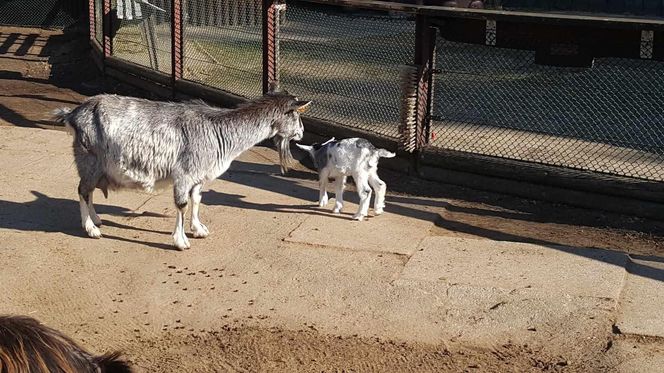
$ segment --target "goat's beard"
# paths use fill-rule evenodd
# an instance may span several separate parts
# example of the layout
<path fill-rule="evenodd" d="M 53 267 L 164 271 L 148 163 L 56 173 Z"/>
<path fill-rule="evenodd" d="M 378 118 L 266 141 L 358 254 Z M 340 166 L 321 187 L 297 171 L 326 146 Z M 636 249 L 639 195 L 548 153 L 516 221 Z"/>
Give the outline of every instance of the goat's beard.
<path fill-rule="evenodd" d="M 286 137 L 276 136 L 274 140 L 278 148 L 279 152 L 280 163 L 281 169 L 282 174 L 285 174 L 291 167 L 294 162 L 292 154 L 290 150 L 290 139 Z"/>

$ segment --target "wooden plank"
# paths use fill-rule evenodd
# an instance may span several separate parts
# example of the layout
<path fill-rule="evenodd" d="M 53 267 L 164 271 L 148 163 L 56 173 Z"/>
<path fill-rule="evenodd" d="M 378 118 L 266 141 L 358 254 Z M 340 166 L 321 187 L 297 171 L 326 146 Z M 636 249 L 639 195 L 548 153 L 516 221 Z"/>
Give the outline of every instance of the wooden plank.
<path fill-rule="evenodd" d="M 660 182 L 617 176 L 584 170 L 578 170 L 522 161 L 493 157 L 463 152 L 447 150 L 429 149 L 422 154 L 421 164 L 447 169 L 528 182 L 601 194 L 623 197 L 652 202 L 664 203 L 664 183 Z"/>
<path fill-rule="evenodd" d="M 446 7 L 417 5 L 369 0 L 303 0 L 303 2 L 342 6 L 366 9 L 389 11 L 395 11 L 426 15 L 434 17 L 446 17 L 488 20 L 507 20 L 519 22 L 578 25 L 608 28 L 627 28 L 664 30 L 664 19 L 620 16 L 611 16 L 580 14 L 513 11 Z"/>
<path fill-rule="evenodd" d="M 481 190 L 524 198 L 565 204 L 588 209 L 605 211 L 664 221 L 664 204 L 633 199 L 622 196 L 604 195 L 599 193 L 548 185 L 544 185 L 521 180 L 501 178 L 489 175 L 476 174 L 460 170 L 441 169 L 437 167 L 425 166 L 420 169 L 420 176 L 424 179 Z"/>
<path fill-rule="evenodd" d="M 166 74 L 162 72 L 155 70 L 112 56 L 105 58 L 106 65 L 111 68 L 148 79 L 164 86 L 170 86 L 172 80 L 170 74 Z"/>

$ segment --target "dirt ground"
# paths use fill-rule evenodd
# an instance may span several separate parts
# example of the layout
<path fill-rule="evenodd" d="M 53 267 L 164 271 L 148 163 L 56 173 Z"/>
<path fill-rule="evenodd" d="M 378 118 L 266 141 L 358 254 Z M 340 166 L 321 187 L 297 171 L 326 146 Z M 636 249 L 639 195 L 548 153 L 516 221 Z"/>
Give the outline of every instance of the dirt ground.
<path fill-rule="evenodd" d="M 546 348 L 521 344 L 502 343 L 489 349 L 470 346 L 452 341 L 440 344 L 429 344 L 358 335 L 336 335 L 318 331 L 315 325 L 292 329 L 270 325 L 266 322 L 259 325 L 230 317 L 224 327 L 210 330 L 178 322 L 163 326 L 160 333 L 145 333 L 127 326 L 136 322 L 134 317 L 117 317 L 115 329 L 98 331 L 68 317 L 65 309 L 56 310 L 53 319 L 73 330 L 85 330 L 74 338 L 95 351 L 98 346 L 114 345 L 110 341 L 121 340 L 126 355 L 142 372 L 188 372 L 211 371 L 248 372 L 260 371 L 281 372 L 357 372 L 372 371 L 395 372 L 526 372 L 531 371 L 598 372 L 617 371 L 622 361 L 638 350 L 646 354 L 664 352 L 664 343 L 658 339 L 644 340 L 609 332 L 587 349 L 581 348 L 575 353 L 562 341 L 555 341 Z M 628 253 L 637 256 L 664 257 L 664 223 L 627 216 L 574 208 L 424 181 L 384 170 L 380 172 L 390 187 L 392 201 L 426 197 L 431 206 L 422 206 L 422 211 L 437 210 L 445 203 L 445 212 L 435 221 L 434 235 L 465 237 L 604 249 Z M 104 91 L 136 95 L 146 95 L 117 82 L 101 79 L 88 59 L 86 44 L 80 37 L 39 30 L 35 44 L 22 52 L 11 46 L 0 51 L 0 125 L 54 128 L 44 115 L 46 109 L 64 105 L 72 105 L 89 95 Z M 295 177 L 311 180 L 316 176 L 305 167 L 299 167 L 294 173 Z M 0 43 L 11 33 L 27 34 L 25 29 L 3 29 Z M 195 280 L 191 286 L 203 286 L 205 280 Z M 105 274 L 101 281 L 111 280 L 113 275 Z"/>

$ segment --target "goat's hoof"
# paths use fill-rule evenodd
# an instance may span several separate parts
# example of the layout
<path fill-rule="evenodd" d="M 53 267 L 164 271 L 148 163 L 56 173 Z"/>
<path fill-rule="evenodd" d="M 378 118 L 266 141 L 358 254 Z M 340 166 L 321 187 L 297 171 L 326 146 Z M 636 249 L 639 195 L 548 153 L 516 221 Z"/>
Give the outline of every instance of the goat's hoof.
<path fill-rule="evenodd" d="M 207 227 L 203 224 L 199 224 L 198 226 L 191 226 L 193 237 L 198 238 L 205 238 L 209 235 L 209 231 Z"/>
<path fill-rule="evenodd" d="M 189 242 L 186 236 L 174 236 L 174 245 L 177 249 L 181 251 L 189 249 L 191 247 Z"/>
<path fill-rule="evenodd" d="M 323 207 L 324 207 L 328 204 L 328 200 L 321 200 L 323 201 L 319 201 L 318 206 L 322 208 Z"/>
<path fill-rule="evenodd" d="M 353 220 L 359 221 L 363 221 L 365 217 L 365 215 L 361 214 L 356 214 L 353 216 Z"/>
<path fill-rule="evenodd" d="M 383 208 L 378 208 L 380 209 L 374 209 L 374 214 L 376 215 L 380 215 L 384 213 L 384 212 Z"/>
<path fill-rule="evenodd" d="M 93 238 L 98 239 L 102 237 L 102 234 L 99 228 L 95 226 L 91 226 L 93 227 L 86 227 L 86 231 L 89 237 Z"/>
<path fill-rule="evenodd" d="M 94 225 L 94 223 L 89 219 L 85 221 L 84 228 L 85 229 L 89 237 L 94 238 L 101 238 L 102 234 L 98 227 Z"/>
<path fill-rule="evenodd" d="M 336 214 L 340 214 L 341 212 L 341 208 L 335 208 L 334 210 L 333 208 L 333 213 Z"/>

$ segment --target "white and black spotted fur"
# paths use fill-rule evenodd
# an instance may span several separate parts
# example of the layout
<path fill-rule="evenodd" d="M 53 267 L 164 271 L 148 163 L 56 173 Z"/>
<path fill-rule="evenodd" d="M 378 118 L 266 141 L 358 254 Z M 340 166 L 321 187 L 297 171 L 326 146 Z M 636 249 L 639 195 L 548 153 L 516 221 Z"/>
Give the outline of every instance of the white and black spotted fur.
<path fill-rule="evenodd" d="M 175 246 L 182 250 L 190 247 L 184 228 L 184 217 L 190 197 L 192 201 L 191 227 L 194 237 L 206 237 L 209 233 L 208 228 L 199 221 L 199 208 L 203 184 L 222 175 L 236 157 L 261 141 L 274 137 L 279 148 L 282 171 L 286 171 L 292 159 L 289 146 L 290 139 L 300 140 L 303 135 L 303 125 L 299 114 L 310 104 L 284 92 L 271 91 L 266 96 L 232 109 L 222 109 L 208 106 L 198 102 L 174 103 L 111 95 L 101 95 L 90 98 L 73 110 L 61 109 L 55 113 L 56 119 L 72 128 L 75 136 L 73 145 L 76 165 L 81 180 L 78 187 L 82 224 L 89 236 L 95 238 L 102 237 L 98 226 L 102 224 L 93 207 L 93 190 L 98 187 L 107 195 L 107 189 L 136 187 L 150 191 L 160 182 L 172 182 L 175 202 L 178 209 L 175 229 L 173 235 Z"/>
<path fill-rule="evenodd" d="M 386 184 L 377 175 L 378 162 L 381 157 L 392 158 L 395 154 L 384 149 L 376 149 L 367 139 L 357 138 L 351 138 L 337 141 L 333 138 L 322 144 L 314 144 L 310 146 L 297 144 L 298 147 L 308 152 L 312 158 L 315 166 L 319 173 L 319 184 L 320 188 L 319 201 L 319 206 L 324 207 L 328 204 L 327 185 L 329 179 L 335 179 L 335 196 L 336 202 L 333 212 L 338 213 L 343 209 L 343 193 L 347 176 L 352 176 L 356 184 L 360 200 L 359 210 L 353 218 L 361 221 L 367 216 L 372 192 L 372 187 L 376 194 L 374 205 L 374 213 L 378 215 L 382 214 L 385 206 Z"/>

